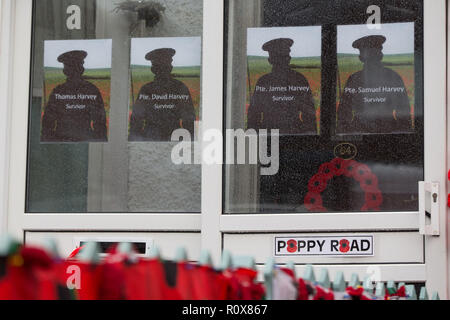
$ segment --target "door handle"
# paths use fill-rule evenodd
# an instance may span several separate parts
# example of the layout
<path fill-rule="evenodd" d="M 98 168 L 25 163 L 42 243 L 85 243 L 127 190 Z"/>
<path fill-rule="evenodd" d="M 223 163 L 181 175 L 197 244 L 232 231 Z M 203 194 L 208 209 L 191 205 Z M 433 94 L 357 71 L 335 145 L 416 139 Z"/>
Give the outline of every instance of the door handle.
<path fill-rule="evenodd" d="M 439 222 L 440 212 L 440 188 L 439 183 L 435 182 L 419 182 L 419 231 L 421 235 L 439 236 L 440 234 Z"/>

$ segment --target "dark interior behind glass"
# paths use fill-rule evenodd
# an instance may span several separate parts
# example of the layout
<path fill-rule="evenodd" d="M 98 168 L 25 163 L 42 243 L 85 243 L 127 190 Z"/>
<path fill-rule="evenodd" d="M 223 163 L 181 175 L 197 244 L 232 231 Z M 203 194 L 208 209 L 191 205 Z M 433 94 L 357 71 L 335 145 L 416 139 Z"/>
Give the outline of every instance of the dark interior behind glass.
<path fill-rule="evenodd" d="M 246 38 L 247 27 L 265 27 L 322 26 L 321 76 L 320 113 L 319 135 L 283 135 L 279 136 L 280 166 L 278 174 L 271 176 L 260 175 L 257 169 L 248 169 L 254 173 L 246 175 L 232 173 L 244 170 L 240 165 L 227 165 L 225 169 L 225 195 L 224 212 L 232 214 L 249 213 L 359 212 L 364 211 L 387 212 L 418 211 L 418 182 L 424 178 L 424 147 L 423 48 L 423 1 L 409 1 L 387 0 L 383 1 L 349 0 L 344 1 L 310 0 L 274 0 L 250 1 L 255 9 L 259 7 L 261 18 L 252 25 L 247 24 L 248 8 L 240 7 L 238 1 L 228 0 L 226 4 L 225 41 L 225 99 L 226 105 L 224 126 L 228 129 L 247 128 L 245 121 L 233 121 L 231 114 L 241 112 L 243 104 L 231 95 L 230 87 L 248 86 L 245 75 L 238 77 L 239 68 L 246 69 L 245 48 L 240 48 L 235 38 Z M 383 67 L 402 75 L 406 86 L 410 86 L 411 111 L 412 117 L 407 131 L 400 132 L 343 132 L 339 130 L 339 104 L 346 86 L 343 75 L 347 67 L 341 63 L 346 57 L 338 52 L 339 32 L 352 25 L 365 25 L 369 19 L 368 6 L 377 5 L 381 10 L 381 25 L 400 23 L 414 23 L 414 51 L 404 62 L 399 55 L 384 55 Z M 307 74 L 309 67 L 304 65 L 294 70 Z M 346 174 L 355 167 L 362 172 Z M 243 179 L 253 180 L 243 187 Z M 242 63 L 236 63 L 240 56 Z M 399 115 L 394 111 L 394 119 Z"/>

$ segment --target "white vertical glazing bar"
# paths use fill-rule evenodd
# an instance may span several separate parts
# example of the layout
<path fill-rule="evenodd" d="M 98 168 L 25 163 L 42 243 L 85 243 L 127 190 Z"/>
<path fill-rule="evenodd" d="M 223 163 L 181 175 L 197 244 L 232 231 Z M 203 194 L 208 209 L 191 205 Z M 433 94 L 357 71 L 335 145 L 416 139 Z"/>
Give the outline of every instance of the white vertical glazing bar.
<path fill-rule="evenodd" d="M 14 16 L 15 0 L 0 0 L 0 89 L 0 111 L 2 115 L 0 118 L 0 233 L 5 233 L 7 230 L 7 214 L 8 192 L 8 177 L 9 155 L 9 140 L 10 118 L 12 88 L 11 84 L 12 72 L 12 64 L 13 50 L 12 45 L 14 26 Z"/>
<path fill-rule="evenodd" d="M 450 298 L 450 252 L 449 254 L 450 246 L 450 219 L 447 218 L 443 220 L 441 228 L 446 228 L 447 233 L 441 236 L 445 239 L 447 245 L 445 249 L 447 258 L 446 282 L 447 286 L 447 298 Z M 448 18 L 450 15 L 450 1 L 447 0 L 447 114 L 449 114 L 450 106 L 450 102 L 448 98 L 450 93 L 450 83 L 449 79 L 450 71 L 450 58 L 449 54 L 450 50 L 450 24 Z M 450 169 L 450 117 L 447 116 L 447 169 Z M 446 181 L 446 182 L 443 186 L 444 191 L 441 189 L 442 194 L 445 195 L 441 198 L 447 198 L 447 194 L 449 191 L 450 181 Z M 444 213 L 444 217 L 450 217 L 450 209 L 448 206 L 444 206 L 444 210 L 442 210 Z"/>
<path fill-rule="evenodd" d="M 202 94 L 202 133 L 204 138 L 206 134 L 213 132 L 222 133 L 223 121 L 223 72 L 224 4 L 222 0 L 218 1 L 204 0 L 203 49 Z M 221 255 L 222 239 L 219 226 L 222 209 L 222 164 L 207 164 L 203 156 L 202 167 L 202 249 L 209 250 L 215 263 L 218 263 Z M 222 160 L 223 140 L 214 139 L 214 149 L 219 151 Z M 203 153 L 210 151 L 213 146 L 212 141 L 207 141 L 203 140 L 202 149 Z"/>
<path fill-rule="evenodd" d="M 9 172 L 8 190 L 9 194 L 8 207 L 8 218 L 7 231 L 18 239 L 22 239 L 24 235 L 22 226 L 26 218 L 25 211 L 26 171 L 27 164 L 28 116 L 30 73 L 32 20 L 32 0 L 13 0 L 15 8 L 11 12 L 12 19 L 11 46 L 10 80 L 11 90 L 10 104 L 11 116 L 9 134 L 10 147 L 8 156 L 10 160 L 9 165 Z"/>

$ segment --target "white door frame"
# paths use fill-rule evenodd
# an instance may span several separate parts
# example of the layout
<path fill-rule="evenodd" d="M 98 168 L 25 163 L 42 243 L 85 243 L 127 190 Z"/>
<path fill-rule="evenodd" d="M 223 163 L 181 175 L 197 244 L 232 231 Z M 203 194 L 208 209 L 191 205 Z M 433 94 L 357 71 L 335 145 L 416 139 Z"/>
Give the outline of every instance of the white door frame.
<path fill-rule="evenodd" d="M 369 213 L 279 214 L 266 214 L 224 215 L 222 208 L 223 167 L 219 165 L 203 165 L 202 228 L 203 247 L 211 250 L 216 258 L 220 256 L 223 245 L 223 238 L 218 234 L 233 233 L 270 233 L 335 231 L 362 231 L 362 232 L 419 230 L 419 212 L 394 213 Z M 447 56 L 446 37 L 446 0 L 424 0 L 424 89 L 425 93 L 424 106 L 425 110 L 433 110 L 433 117 L 425 115 L 425 164 L 425 181 L 440 182 L 442 195 L 447 194 L 446 169 L 446 159 L 447 138 L 445 134 L 447 126 L 446 93 L 446 72 L 445 68 Z M 203 119 L 205 129 L 223 130 L 223 75 L 224 5 L 223 1 L 205 1 L 205 27 L 204 50 L 205 54 L 203 79 L 205 95 Z M 415 269 L 423 275 L 429 289 L 439 291 L 441 297 L 449 297 L 448 286 L 447 209 L 441 209 L 440 237 L 425 237 L 426 261 L 424 265 L 411 265 L 408 270 L 406 265 L 388 266 L 378 265 L 392 275 L 402 272 L 407 273 Z M 447 208 L 447 198 L 443 196 L 439 199 L 441 208 Z M 387 268 L 394 268 L 391 272 Z"/>
<path fill-rule="evenodd" d="M 11 110 L 12 88 L 11 84 L 12 76 L 13 41 L 14 19 L 11 19 L 12 12 L 14 12 L 15 4 L 15 0 L 0 0 L 0 70 L 3 70 L 0 74 L 0 101 L 1 111 L 5 116 L 0 119 L 0 197 L 0 233 L 5 233 L 7 230 L 7 223 L 8 183 L 9 173 L 9 144 L 11 117 Z"/>

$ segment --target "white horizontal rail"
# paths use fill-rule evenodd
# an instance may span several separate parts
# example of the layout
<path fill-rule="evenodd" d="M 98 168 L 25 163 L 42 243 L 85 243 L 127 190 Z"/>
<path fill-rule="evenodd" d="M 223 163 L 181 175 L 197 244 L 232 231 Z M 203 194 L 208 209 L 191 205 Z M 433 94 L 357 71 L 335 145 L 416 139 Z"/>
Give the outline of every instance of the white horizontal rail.
<path fill-rule="evenodd" d="M 419 216 L 417 212 L 409 212 L 405 213 L 326 213 L 304 214 L 277 214 L 263 215 L 259 214 L 247 215 L 222 215 L 220 223 L 220 230 L 225 233 L 230 232 L 292 232 L 327 231 L 331 230 L 336 231 L 357 231 L 396 230 L 418 230 L 419 226 Z"/>
<path fill-rule="evenodd" d="M 199 232 L 201 229 L 201 214 L 135 214 L 119 213 L 117 214 L 27 214 L 26 219 L 22 219 L 22 223 L 21 228 L 26 231 L 46 230 L 69 231 L 132 231 L 192 231 Z"/>

